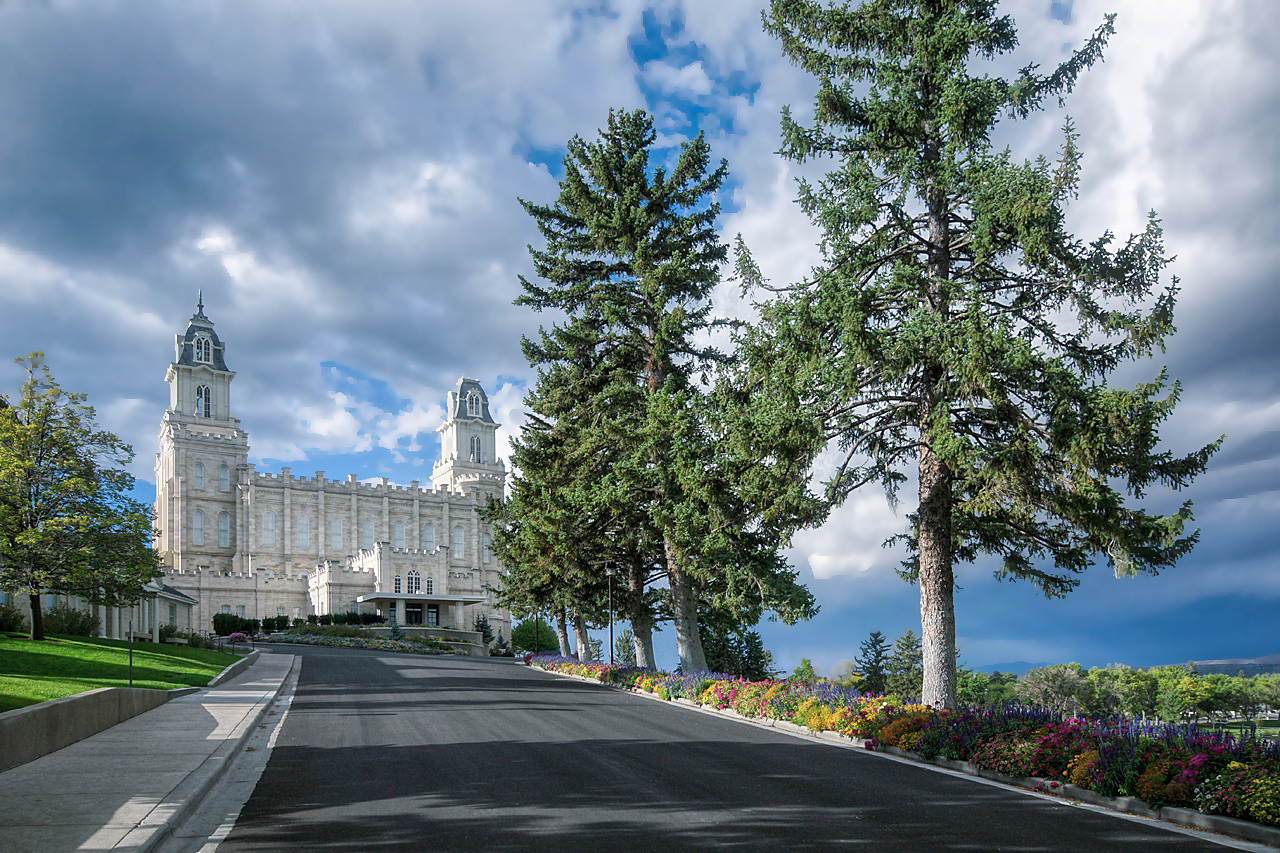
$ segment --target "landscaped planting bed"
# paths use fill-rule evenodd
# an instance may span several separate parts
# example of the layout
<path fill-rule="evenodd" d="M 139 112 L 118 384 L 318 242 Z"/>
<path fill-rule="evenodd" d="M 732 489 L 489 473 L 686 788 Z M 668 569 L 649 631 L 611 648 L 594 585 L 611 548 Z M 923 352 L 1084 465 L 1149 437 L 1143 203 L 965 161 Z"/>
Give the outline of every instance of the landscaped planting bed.
<path fill-rule="evenodd" d="M 747 682 L 717 673 L 673 674 L 541 654 L 525 659 L 532 666 L 649 693 L 664 699 L 684 699 L 706 708 L 732 711 L 748 719 L 798 725 L 814 733 L 832 732 L 860 743 L 867 749 L 887 751 L 1005 780 L 1051 794 L 1060 794 L 1142 813 L 1160 814 L 1180 823 L 1198 825 L 1195 812 L 1280 828 L 1280 748 L 1268 740 L 1183 725 L 1148 723 L 1126 719 L 1077 719 L 1034 708 L 1010 706 L 1002 709 L 935 709 L 893 696 L 868 695 L 827 683 L 809 685 L 786 681 Z"/>
<path fill-rule="evenodd" d="M 359 637 L 307 634 L 280 633 L 268 635 L 266 642 L 364 649 L 391 652 L 431 655 L 466 655 L 465 651 L 456 649 L 441 641 L 432 639 L 420 640 L 396 640 L 372 637 Z"/>

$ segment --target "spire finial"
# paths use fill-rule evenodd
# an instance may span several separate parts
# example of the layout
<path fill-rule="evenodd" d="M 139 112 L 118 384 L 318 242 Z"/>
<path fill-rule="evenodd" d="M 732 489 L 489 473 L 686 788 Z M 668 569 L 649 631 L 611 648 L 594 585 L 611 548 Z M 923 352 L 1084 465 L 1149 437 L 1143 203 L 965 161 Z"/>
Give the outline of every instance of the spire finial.
<path fill-rule="evenodd" d="M 198 312 L 203 315 L 203 308 L 202 287 L 198 291 Z"/>

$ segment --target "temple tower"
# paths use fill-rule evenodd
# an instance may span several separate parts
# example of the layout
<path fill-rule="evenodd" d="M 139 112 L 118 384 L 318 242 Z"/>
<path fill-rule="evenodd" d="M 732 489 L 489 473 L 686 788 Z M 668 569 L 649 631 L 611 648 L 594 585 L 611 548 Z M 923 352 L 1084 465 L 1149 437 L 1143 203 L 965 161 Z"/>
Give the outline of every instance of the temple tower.
<path fill-rule="evenodd" d="M 434 466 L 431 478 L 433 486 L 459 490 L 477 489 L 501 497 L 505 482 L 505 465 L 497 456 L 496 433 L 499 426 L 491 416 L 487 395 L 477 380 L 462 377 L 448 397 L 446 421 L 438 428 L 441 438 L 441 459 Z"/>
<path fill-rule="evenodd" d="M 169 365 L 165 378 L 170 387 L 170 403 L 162 419 L 155 470 L 157 489 L 155 509 L 158 532 L 156 546 L 168 571 L 205 567 L 225 571 L 233 568 L 237 544 L 237 487 L 247 463 L 248 438 L 230 408 L 230 385 L 236 374 L 226 366 L 224 345 L 203 310 L 202 295 L 184 333 L 176 336 L 174 361 Z"/>

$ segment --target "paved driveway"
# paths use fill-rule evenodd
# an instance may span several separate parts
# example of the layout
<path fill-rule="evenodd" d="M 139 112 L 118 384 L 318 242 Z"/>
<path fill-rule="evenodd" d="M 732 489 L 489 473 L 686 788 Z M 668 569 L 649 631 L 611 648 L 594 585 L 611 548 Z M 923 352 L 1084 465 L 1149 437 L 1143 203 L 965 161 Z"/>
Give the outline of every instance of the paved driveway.
<path fill-rule="evenodd" d="M 1221 845 L 1160 828 L 807 740 L 524 668 L 508 661 L 408 656 L 338 649 L 298 648 L 304 659 L 296 695 L 265 772 L 220 853 L 303 851 L 634 851 L 653 853 L 672 850 L 1060 851 L 1222 851 Z"/>

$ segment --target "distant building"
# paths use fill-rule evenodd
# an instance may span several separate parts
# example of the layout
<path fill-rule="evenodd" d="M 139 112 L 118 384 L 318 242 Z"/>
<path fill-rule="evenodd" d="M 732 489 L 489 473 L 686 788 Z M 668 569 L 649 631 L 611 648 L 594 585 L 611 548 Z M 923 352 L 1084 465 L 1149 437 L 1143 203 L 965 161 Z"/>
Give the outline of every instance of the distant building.
<path fill-rule="evenodd" d="M 194 624 L 198 630 L 211 630 L 215 613 L 231 613 L 248 618 L 291 617 L 360 611 L 377 612 L 402 624 L 471 630 L 476 614 L 486 615 L 494 632 L 510 638 L 511 616 L 493 603 L 503 573 L 491 551 L 491 528 L 477 513 L 489 495 L 502 496 L 506 471 L 496 449 L 496 429 L 485 392 L 477 381 L 462 377 L 449 395 L 447 417 L 440 429 L 443 456 L 430 473 L 430 486 L 358 482 L 354 476 L 328 480 L 322 470 L 309 477 L 259 472 L 248 461 L 249 439 L 231 410 L 230 386 L 236 374 L 226 366 L 226 350 L 200 302 L 184 333 L 176 337 L 174 359 L 166 374 L 171 401 L 162 419 L 156 463 L 156 544 L 169 586 L 195 599 Z"/>

